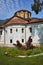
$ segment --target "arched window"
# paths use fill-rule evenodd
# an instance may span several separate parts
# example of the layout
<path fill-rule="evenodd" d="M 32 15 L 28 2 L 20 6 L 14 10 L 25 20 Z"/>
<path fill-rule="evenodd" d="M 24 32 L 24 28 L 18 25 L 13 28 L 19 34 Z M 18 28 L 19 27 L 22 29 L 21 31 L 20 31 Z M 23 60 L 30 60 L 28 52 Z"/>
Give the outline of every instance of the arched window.
<path fill-rule="evenodd" d="M 24 41 L 24 39 L 22 39 L 22 44 Z"/>
<path fill-rule="evenodd" d="M 10 39 L 10 43 L 12 43 L 12 39 Z"/>
<path fill-rule="evenodd" d="M 17 27 L 16 29 L 16 33 L 18 31 Z"/>
<path fill-rule="evenodd" d="M 2 35 L 2 29 L 0 32 L 0 35 Z"/>
<path fill-rule="evenodd" d="M 12 33 L 12 29 L 10 29 L 10 33 Z"/>
<path fill-rule="evenodd" d="M 24 28 L 22 28 L 22 33 L 24 33 Z"/>
<path fill-rule="evenodd" d="M 29 28 L 31 33 L 32 33 L 32 27 Z"/>

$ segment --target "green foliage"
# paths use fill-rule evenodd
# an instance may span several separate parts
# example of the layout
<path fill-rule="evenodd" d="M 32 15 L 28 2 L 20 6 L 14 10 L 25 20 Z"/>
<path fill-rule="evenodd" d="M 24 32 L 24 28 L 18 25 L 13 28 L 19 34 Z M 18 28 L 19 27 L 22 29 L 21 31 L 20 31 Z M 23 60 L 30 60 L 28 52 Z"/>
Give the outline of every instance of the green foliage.
<path fill-rule="evenodd" d="M 36 15 L 37 14 L 42 10 L 43 2 L 43 0 L 41 4 L 40 0 L 34 0 L 34 3 L 31 7 L 34 12 L 35 10 Z"/>
<path fill-rule="evenodd" d="M 0 64 L 3 65 L 42 65 L 43 63 L 43 56 L 40 56 L 28 58 L 18 58 L 14 56 L 23 55 L 30 55 L 39 53 L 43 52 L 43 47 L 42 45 L 39 49 L 38 47 L 34 49 L 30 49 L 25 51 L 26 50 L 22 50 L 15 48 L 7 48 L 3 47 L 3 49 L 1 46 L 0 51 Z M 7 52 L 7 55 L 4 53 Z M 37 60 L 37 58 L 38 58 L 38 59 Z"/>
<path fill-rule="evenodd" d="M 15 48 L 10 48 L 6 47 L 8 48 L 4 47 L 2 48 L 1 46 L 0 51 L 0 55 L 3 56 L 3 55 L 8 56 L 14 57 L 20 55 L 24 55 L 22 56 L 26 55 L 27 56 L 31 55 L 38 54 L 43 52 L 43 46 L 40 46 L 42 47 L 38 47 L 33 49 L 26 50 L 22 50 Z"/>

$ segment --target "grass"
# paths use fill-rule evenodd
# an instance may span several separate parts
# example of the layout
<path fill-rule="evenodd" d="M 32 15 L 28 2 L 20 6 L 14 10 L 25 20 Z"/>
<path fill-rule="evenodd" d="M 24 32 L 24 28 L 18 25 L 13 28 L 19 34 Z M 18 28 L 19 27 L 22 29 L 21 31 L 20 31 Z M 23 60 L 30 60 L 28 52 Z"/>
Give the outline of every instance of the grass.
<path fill-rule="evenodd" d="M 32 49 L 26 50 L 22 50 L 15 48 L 3 47 L 0 48 L 0 53 L 1 55 L 5 55 L 6 54 L 6 55 L 10 56 L 14 56 L 23 55 L 29 56 L 30 55 L 38 54 L 43 52 L 43 47 L 39 47 Z M 7 54 L 5 53 L 7 52 Z"/>
<path fill-rule="evenodd" d="M 0 59 L 0 65 L 43 65 L 43 56 L 34 57 L 28 58 L 20 58 L 7 56 L 1 56 Z"/>
<path fill-rule="evenodd" d="M 3 47 L 3 49 L 1 46 L 0 51 L 0 65 L 43 65 L 43 55 L 41 56 L 33 57 L 29 58 L 25 57 L 27 58 L 18 58 L 14 56 L 23 55 L 33 55 L 38 53 L 42 53 L 43 51 L 43 47 L 33 49 L 32 51 L 32 49 L 30 50 L 24 51 L 26 50 L 22 51 L 24 50 L 20 50 L 16 48 L 7 48 Z M 7 52 L 7 54 L 4 53 Z"/>

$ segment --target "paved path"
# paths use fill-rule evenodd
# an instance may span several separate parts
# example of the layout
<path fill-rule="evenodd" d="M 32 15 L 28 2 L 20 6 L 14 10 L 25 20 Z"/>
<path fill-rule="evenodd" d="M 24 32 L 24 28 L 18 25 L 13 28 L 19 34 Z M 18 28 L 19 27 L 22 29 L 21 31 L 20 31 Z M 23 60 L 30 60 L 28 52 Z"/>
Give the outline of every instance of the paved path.
<path fill-rule="evenodd" d="M 18 56 L 17 57 L 25 58 L 26 57 L 31 57 L 43 55 L 43 53 L 41 53 L 39 54 L 27 56 L 20 56 L 22 55 Z"/>

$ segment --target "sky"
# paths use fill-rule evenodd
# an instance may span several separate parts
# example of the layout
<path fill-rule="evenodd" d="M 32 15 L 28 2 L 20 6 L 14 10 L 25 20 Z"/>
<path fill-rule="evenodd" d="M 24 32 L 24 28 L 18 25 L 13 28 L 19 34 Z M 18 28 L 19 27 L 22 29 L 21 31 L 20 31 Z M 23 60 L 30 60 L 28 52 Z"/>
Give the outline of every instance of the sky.
<path fill-rule="evenodd" d="M 43 9 L 40 13 L 39 11 L 39 14 L 36 14 L 33 10 L 32 12 L 31 5 L 32 4 L 34 3 L 33 0 L 0 0 L 0 20 L 4 20 L 12 17 L 16 11 L 24 9 L 29 11 L 33 14 L 32 15 L 31 17 L 39 18 L 43 18 Z M 43 0 L 40 1 L 42 2 Z"/>

